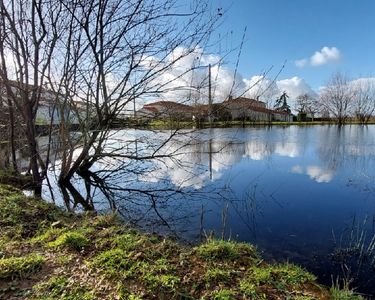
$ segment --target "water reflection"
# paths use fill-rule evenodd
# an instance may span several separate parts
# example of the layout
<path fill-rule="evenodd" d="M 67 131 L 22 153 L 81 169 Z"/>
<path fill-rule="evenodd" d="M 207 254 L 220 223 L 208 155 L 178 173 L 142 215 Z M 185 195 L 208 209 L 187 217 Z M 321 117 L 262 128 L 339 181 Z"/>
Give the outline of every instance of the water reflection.
<path fill-rule="evenodd" d="M 121 159 L 107 158 L 94 165 L 85 181 L 77 175 L 73 184 L 78 191 L 93 201 L 92 205 L 99 210 L 115 209 L 127 220 L 161 233 L 172 233 L 189 240 L 198 240 L 202 231 L 255 243 L 268 259 L 289 260 L 303 265 L 320 276 L 321 281 L 331 284 L 331 274 L 341 275 L 341 269 L 332 262 L 332 254 L 339 249 L 350 249 L 350 239 L 342 239 L 342 244 L 338 244 L 334 237 L 346 234 L 355 215 L 357 220 L 364 220 L 375 213 L 375 127 L 349 126 L 338 128 L 334 126 L 322 126 L 306 127 L 290 126 L 292 127 L 211 129 L 195 131 L 184 131 L 170 139 L 170 131 L 153 132 L 139 130 L 115 131 L 106 147 L 117 148 L 120 144 L 124 154 L 140 157 L 158 153 L 151 159 L 132 159 L 124 155 Z M 360 278 L 355 283 L 365 291 L 375 293 L 375 275 L 367 268 L 365 272 L 357 272 Z M 361 231 L 368 233 L 368 238 L 363 241 L 367 248 L 371 243 L 374 223 L 369 221 L 361 224 Z M 59 158 L 57 150 L 54 162 L 56 171 L 59 166 Z M 45 195 L 49 197 L 49 189 L 44 189 Z M 54 181 L 53 170 L 49 180 Z"/>
<path fill-rule="evenodd" d="M 310 166 L 303 167 L 299 165 L 298 165 L 291 167 L 291 172 L 295 173 L 296 174 L 305 174 L 309 176 L 310 178 L 318 183 L 328 183 L 333 180 L 334 175 L 334 171 L 329 169 L 324 169 L 321 167 L 312 165 Z"/>

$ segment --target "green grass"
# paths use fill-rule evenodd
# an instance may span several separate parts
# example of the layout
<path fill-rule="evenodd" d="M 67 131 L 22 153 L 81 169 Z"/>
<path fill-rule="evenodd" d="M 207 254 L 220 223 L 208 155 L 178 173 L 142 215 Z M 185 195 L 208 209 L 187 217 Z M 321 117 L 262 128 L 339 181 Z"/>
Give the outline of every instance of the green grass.
<path fill-rule="evenodd" d="M 0 259 L 0 278 L 5 279 L 24 278 L 40 270 L 44 261 L 44 259 L 41 255 L 31 254 L 23 257 L 16 257 L 4 258 Z"/>
<path fill-rule="evenodd" d="M 341 289 L 338 285 L 338 283 L 336 283 L 330 288 L 330 292 L 333 300 L 364 300 L 364 298 L 363 297 L 359 295 L 355 295 L 353 291 L 349 289 L 348 285 L 346 284 L 343 285 L 345 286 Z"/>
<path fill-rule="evenodd" d="M 228 283 L 229 283 L 232 277 L 232 274 L 230 270 L 222 268 L 212 267 L 207 270 L 204 276 L 205 280 L 208 284 Z"/>
<path fill-rule="evenodd" d="M 229 241 L 219 240 L 214 239 L 207 242 L 195 248 L 198 256 L 205 260 L 226 260 L 247 259 L 254 260 L 258 259 L 258 256 L 255 247 L 249 244 L 245 243 L 241 243 Z"/>
<path fill-rule="evenodd" d="M 89 288 L 84 285 L 84 283 L 79 282 L 75 282 L 74 279 L 63 276 L 53 276 L 46 282 L 41 283 L 36 285 L 33 289 L 35 294 L 31 299 L 46 300 L 51 300 L 55 299 L 66 300 L 90 300 L 99 299 L 95 296 L 94 292 L 89 290 Z"/>
<path fill-rule="evenodd" d="M 236 292 L 233 291 L 228 289 L 222 289 L 218 291 L 215 291 L 212 295 L 212 299 L 215 300 L 231 300 L 235 299 L 236 295 Z"/>
<path fill-rule="evenodd" d="M 57 239 L 53 241 L 48 243 L 48 246 L 52 248 L 67 248 L 73 250 L 79 251 L 90 245 L 90 241 L 89 240 L 85 235 L 78 231 L 70 231 L 68 232 L 62 233 Z"/>
<path fill-rule="evenodd" d="M 134 266 L 134 262 L 128 255 L 125 251 L 119 248 L 114 248 L 100 253 L 88 262 L 89 266 L 95 268 L 106 275 L 113 278 L 122 279 L 133 277 L 132 267 Z"/>

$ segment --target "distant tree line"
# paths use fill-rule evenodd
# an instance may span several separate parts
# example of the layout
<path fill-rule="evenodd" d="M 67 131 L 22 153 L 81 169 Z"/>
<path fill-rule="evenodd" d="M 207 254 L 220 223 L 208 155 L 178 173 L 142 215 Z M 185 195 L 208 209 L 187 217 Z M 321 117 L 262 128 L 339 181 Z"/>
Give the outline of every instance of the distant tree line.
<path fill-rule="evenodd" d="M 343 125 L 349 121 L 356 121 L 362 124 L 366 124 L 374 117 L 375 107 L 375 81 L 370 78 L 364 78 L 356 80 L 351 80 L 345 75 L 341 73 L 334 73 L 326 84 L 321 90 L 318 96 L 306 94 L 301 94 L 296 98 L 295 107 L 300 121 L 308 117 L 313 120 L 318 115 L 322 118 L 333 120 L 339 125 Z"/>

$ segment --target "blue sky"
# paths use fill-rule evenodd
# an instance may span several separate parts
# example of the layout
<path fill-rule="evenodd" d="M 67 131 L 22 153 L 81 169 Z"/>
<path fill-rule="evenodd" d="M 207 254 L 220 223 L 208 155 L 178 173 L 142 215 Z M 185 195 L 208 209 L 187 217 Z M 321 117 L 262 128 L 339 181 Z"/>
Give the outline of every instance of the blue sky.
<path fill-rule="evenodd" d="M 241 40 L 244 28 L 247 27 L 246 39 L 240 60 L 239 71 L 244 78 L 249 78 L 274 65 L 273 75 L 277 72 L 286 59 L 287 61 L 285 68 L 277 80 L 289 79 L 296 76 L 302 79 L 315 90 L 324 85 L 332 73 L 338 71 L 346 73 L 353 78 L 374 76 L 375 62 L 375 1 L 371 0 L 251 0 L 236 0 L 232 2 L 221 0 L 213 0 L 211 5 L 223 8 L 225 12 L 222 25 L 214 35 L 222 37 L 221 52 L 231 45 L 238 45 Z M 304 60 L 305 65 L 301 67 L 296 66 L 296 60 Z M 236 57 L 232 57 L 230 63 L 234 63 Z M 317 52 L 321 52 L 318 56 L 312 57 Z"/>

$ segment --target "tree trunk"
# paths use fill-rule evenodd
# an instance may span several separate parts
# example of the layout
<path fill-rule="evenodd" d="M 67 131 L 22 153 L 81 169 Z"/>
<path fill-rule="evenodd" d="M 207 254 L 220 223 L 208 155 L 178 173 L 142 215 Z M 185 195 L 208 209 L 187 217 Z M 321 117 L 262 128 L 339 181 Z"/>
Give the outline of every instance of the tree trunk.
<path fill-rule="evenodd" d="M 32 174 L 34 190 L 35 197 L 41 197 L 42 191 L 42 185 L 43 179 L 40 174 L 39 170 L 38 159 L 38 154 L 36 138 L 34 120 L 32 112 L 32 108 L 29 103 L 25 106 L 26 126 L 26 135 L 28 143 L 29 150 L 30 156 L 30 167 Z"/>
<path fill-rule="evenodd" d="M 15 143 L 15 129 L 14 110 L 12 100 L 8 99 L 8 103 L 9 119 L 10 123 L 9 130 L 9 140 L 11 156 L 11 160 L 12 170 L 13 172 L 18 173 L 18 168 L 16 160 Z"/>

